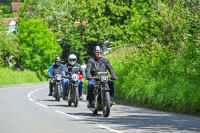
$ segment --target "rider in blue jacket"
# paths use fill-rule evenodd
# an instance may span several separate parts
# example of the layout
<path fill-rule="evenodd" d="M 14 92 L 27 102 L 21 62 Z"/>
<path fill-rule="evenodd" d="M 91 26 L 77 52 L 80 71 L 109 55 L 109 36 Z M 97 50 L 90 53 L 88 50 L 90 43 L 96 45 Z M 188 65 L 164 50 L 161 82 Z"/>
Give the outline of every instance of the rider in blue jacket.
<path fill-rule="evenodd" d="M 51 76 L 55 76 L 55 74 L 64 72 L 64 66 L 65 65 L 61 64 L 61 60 L 60 57 L 56 57 L 55 60 L 55 64 L 51 65 L 49 68 L 48 73 L 47 71 L 48 77 L 49 78 L 51 78 Z M 49 96 L 52 96 L 53 86 L 53 79 L 51 79 L 49 83 Z"/>

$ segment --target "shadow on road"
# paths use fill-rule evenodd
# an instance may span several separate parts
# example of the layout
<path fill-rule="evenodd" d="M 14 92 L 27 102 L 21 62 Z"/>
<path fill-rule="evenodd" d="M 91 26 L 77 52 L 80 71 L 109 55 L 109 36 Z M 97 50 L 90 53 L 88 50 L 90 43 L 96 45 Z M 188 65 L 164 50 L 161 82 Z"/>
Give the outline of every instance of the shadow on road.
<path fill-rule="evenodd" d="M 72 107 L 65 104 L 58 104 L 56 105 L 48 105 L 46 106 L 53 107 Z"/>
<path fill-rule="evenodd" d="M 40 99 L 35 101 L 46 101 L 55 102 L 59 102 L 53 99 L 41 99 L 43 100 Z"/>
<path fill-rule="evenodd" d="M 98 114 L 94 115 L 91 113 L 72 113 L 66 112 L 66 113 L 77 116 L 85 116 L 98 117 L 102 117 L 102 114 Z"/>
<path fill-rule="evenodd" d="M 100 111 L 98 115 L 94 115 L 91 113 L 74 113 L 71 115 L 82 116 L 91 116 L 86 119 L 82 120 L 87 122 L 90 123 L 97 123 L 105 125 L 115 125 L 115 129 L 120 130 L 127 130 L 131 129 L 143 131 L 148 132 L 196 132 L 200 132 L 200 119 L 198 118 L 185 116 L 183 115 L 179 115 L 167 113 L 148 110 L 138 108 L 130 110 L 126 110 L 125 108 L 116 108 L 115 111 L 115 115 L 117 114 L 117 110 L 122 113 L 123 112 L 124 112 L 124 116 L 116 116 L 112 117 L 112 110 L 109 118 L 102 117 L 102 111 L 101 113 Z"/>

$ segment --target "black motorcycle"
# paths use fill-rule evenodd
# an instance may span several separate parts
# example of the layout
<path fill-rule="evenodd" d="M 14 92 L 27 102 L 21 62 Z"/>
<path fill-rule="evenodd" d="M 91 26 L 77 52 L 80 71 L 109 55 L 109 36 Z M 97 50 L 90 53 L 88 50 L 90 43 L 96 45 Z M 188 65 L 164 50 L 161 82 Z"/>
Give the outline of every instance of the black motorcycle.
<path fill-rule="evenodd" d="M 108 85 L 108 73 L 106 72 L 98 72 L 97 76 L 93 77 L 93 79 L 97 80 L 94 83 L 94 90 L 93 92 L 94 96 L 94 100 L 92 104 L 93 104 L 93 108 L 89 108 L 92 110 L 93 114 L 97 114 L 99 112 L 97 111 L 102 111 L 104 117 L 108 117 L 110 113 L 111 104 L 110 99 L 110 89 Z"/>
<path fill-rule="evenodd" d="M 79 74 L 79 68 L 77 67 L 73 67 L 71 72 L 68 72 L 69 76 L 68 77 L 69 81 L 67 94 L 68 96 L 67 95 L 68 99 L 68 104 L 70 107 L 73 102 L 74 107 L 77 107 L 78 105 L 79 92 L 78 87 L 78 81 L 79 77 L 78 72 Z"/>
<path fill-rule="evenodd" d="M 56 101 L 60 101 L 62 85 L 62 79 L 63 81 L 62 76 L 62 74 L 55 74 L 55 76 L 51 76 L 53 84 L 53 97 L 54 97 Z"/>

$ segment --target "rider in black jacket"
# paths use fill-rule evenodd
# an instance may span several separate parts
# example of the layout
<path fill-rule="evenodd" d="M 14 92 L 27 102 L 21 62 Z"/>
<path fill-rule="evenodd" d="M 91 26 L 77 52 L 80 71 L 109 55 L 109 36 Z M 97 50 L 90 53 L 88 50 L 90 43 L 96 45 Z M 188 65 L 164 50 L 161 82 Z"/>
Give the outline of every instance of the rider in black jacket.
<path fill-rule="evenodd" d="M 117 80 L 117 78 L 115 74 L 114 70 L 111 65 L 108 59 L 102 57 L 102 50 L 100 46 L 96 46 L 94 49 L 95 57 L 92 58 L 88 60 L 87 66 L 86 69 L 86 79 L 89 80 L 88 83 L 88 91 L 87 100 L 89 101 L 88 106 L 88 108 L 91 108 L 92 106 L 92 102 L 94 99 L 93 91 L 95 79 L 91 79 L 98 73 L 96 72 L 106 72 L 107 69 L 111 75 L 111 79 L 113 80 Z M 111 91 L 110 95 L 112 99 L 111 100 L 114 98 L 114 84 L 113 82 L 109 80 L 108 83 L 109 87 L 111 90 Z"/>

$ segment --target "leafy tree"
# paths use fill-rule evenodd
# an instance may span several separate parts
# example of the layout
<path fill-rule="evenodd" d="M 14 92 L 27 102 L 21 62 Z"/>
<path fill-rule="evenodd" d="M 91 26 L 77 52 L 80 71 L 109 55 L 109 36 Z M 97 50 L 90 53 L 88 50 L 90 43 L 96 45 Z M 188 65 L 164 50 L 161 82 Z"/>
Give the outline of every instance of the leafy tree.
<path fill-rule="evenodd" d="M 27 21 L 20 21 L 19 24 L 18 32 L 18 36 L 20 40 L 20 52 L 21 52 L 19 60 L 20 60 L 21 66 L 27 69 L 34 70 L 39 70 L 44 69 L 49 67 L 49 66 L 53 61 L 56 56 L 60 56 L 60 55 L 62 51 L 60 48 L 60 46 L 56 43 L 55 38 L 52 32 L 51 33 L 48 27 L 46 23 L 45 25 L 41 19 L 31 19 Z"/>
<path fill-rule="evenodd" d="M 0 18 L 4 18 L 15 17 L 14 13 L 13 15 L 11 11 L 11 6 L 5 5 L 0 5 Z"/>
<path fill-rule="evenodd" d="M 54 0 L 42 0 L 44 1 L 37 0 L 33 1 L 29 0 L 27 0 L 23 7 L 20 8 L 19 12 L 20 20 L 21 18 L 27 20 L 28 20 L 32 18 L 39 19 L 37 18 L 42 18 L 43 21 L 48 23 L 48 27 L 51 29 L 54 34 L 58 44 L 63 48 L 62 58 L 65 62 L 66 61 L 69 54 L 74 53 L 79 57 L 79 62 L 82 62 L 84 57 L 83 55 L 87 52 L 84 46 L 84 43 L 81 38 L 81 32 L 79 31 L 80 27 L 75 25 L 75 18 L 73 18 L 72 13 L 76 8 L 77 2 L 72 1 Z M 30 7 L 27 5 L 31 5 L 31 11 L 28 15 L 25 10 Z"/>
<path fill-rule="evenodd" d="M 24 2 L 24 0 L 1 0 L 0 3 L 0 5 L 11 5 L 12 2 Z"/>
<path fill-rule="evenodd" d="M 5 25 L 2 19 L 0 19 L 0 66 L 6 66 L 13 67 L 16 63 L 16 59 L 19 53 L 19 41 L 15 34 L 13 33 L 9 33 L 8 30 Z"/>

